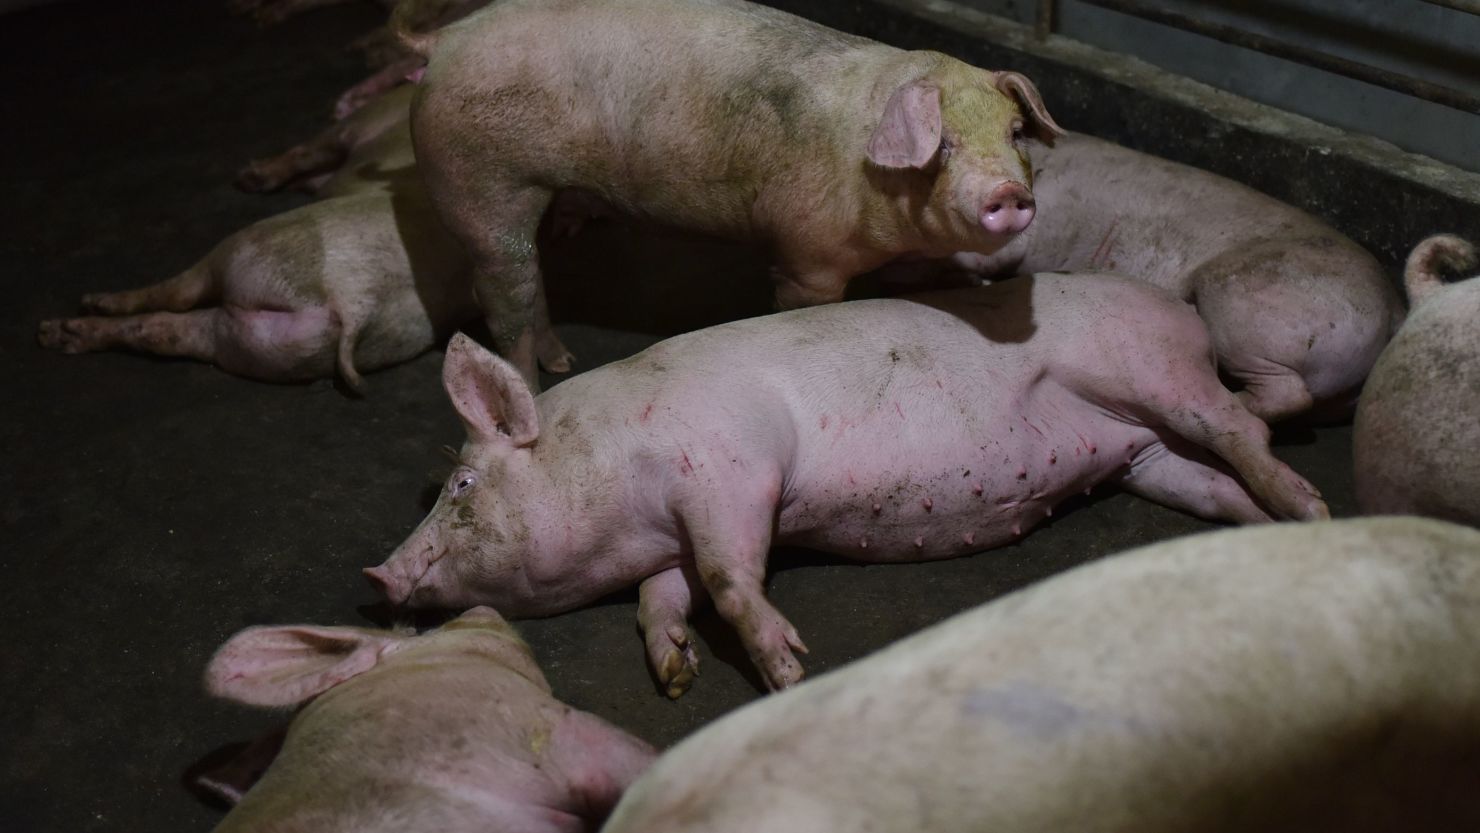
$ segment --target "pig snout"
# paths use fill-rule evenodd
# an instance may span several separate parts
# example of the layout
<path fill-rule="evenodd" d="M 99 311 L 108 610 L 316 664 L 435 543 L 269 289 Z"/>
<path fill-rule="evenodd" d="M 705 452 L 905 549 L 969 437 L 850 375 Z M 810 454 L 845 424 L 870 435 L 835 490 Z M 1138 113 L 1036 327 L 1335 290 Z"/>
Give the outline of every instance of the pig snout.
<path fill-rule="evenodd" d="M 980 217 L 981 224 L 990 233 L 997 235 L 1015 235 L 1025 230 L 1034 219 L 1036 208 L 1036 204 L 1032 195 L 1022 184 L 1014 182 L 1006 182 L 994 189 L 988 196 Z"/>
<path fill-rule="evenodd" d="M 396 575 L 384 565 L 365 568 L 361 571 L 373 588 L 385 598 L 392 607 L 400 607 L 404 605 L 410 596 L 412 587 L 411 583 Z"/>

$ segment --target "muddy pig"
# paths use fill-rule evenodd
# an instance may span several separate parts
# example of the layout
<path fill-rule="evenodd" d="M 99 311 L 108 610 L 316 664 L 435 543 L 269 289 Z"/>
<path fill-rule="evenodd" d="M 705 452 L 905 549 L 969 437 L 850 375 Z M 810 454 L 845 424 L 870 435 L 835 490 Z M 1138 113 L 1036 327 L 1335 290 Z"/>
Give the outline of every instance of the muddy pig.
<path fill-rule="evenodd" d="M 1355 831 L 1466 831 L 1480 825 L 1480 533 L 1458 526 L 1414 517 L 1284 525 L 1190 536 L 1106 558 L 964 613 L 831 674 L 746 707 L 706 727 L 674 748 L 629 789 L 604 830 L 608 833 L 842 833 L 961 833 L 965 831 L 1120 833 Z"/>
<path fill-rule="evenodd" d="M 294 718 L 272 764 L 216 831 L 470 831 L 507 830 L 521 833 L 595 831 L 626 788 L 654 758 L 652 747 L 590 714 L 573 709 L 555 699 L 528 646 L 494 610 L 480 606 L 425 636 L 349 627 L 282 626 L 249 628 L 228 640 L 212 661 L 206 675 L 207 688 L 215 695 L 247 704 L 274 707 L 304 705 Z"/>
<path fill-rule="evenodd" d="M 391 22 L 411 49 L 430 58 L 412 113 L 417 157 L 448 227 L 466 244 L 475 268 L 475 287 L 498 349 L 537 391 L 534 304 L 542 280 L 533 236 L 553 192 L 570 187 L 589 191 L 618 210 L 722 237 L 758 241 L 775 253 L 778 303 L 783 309 L 840 300 L 849 279 L 902 255 L 994 251 L 1028 226 L 1034 215 L 1027 140 L 1050 141 L 1060 132 L 1030 81 L 1017 73 L 984 71 L 935 52 L 908 52 L 844 34 L 780 11 L 737 0 L 507 0 L 430 34 L 410 34 L 397 11 Z"/>
<path fill-rule="evenodd" d="M 1132 275 L 1161 287 L 1194 304 L 1210 328 L 1222 372 L 1242 386 L 1241 397 L 1255 414 L 1271 422 L 1309 412 L 1318 419 L 1349 417 L 1364 379 L 1402 317 L 1402 304 L 1381 267 L 1369 253 L 1318 219 L 1229 179 L 1086 136 L 1072 133 L 1034 157 L 1034 190 L 1042 218 L 1006 247 L 988 256 L 966 253 L 955 259 L 972 273 L 989 277 L 1047 270 L 1108 270 Z"/>
<path fill-rule="evenodd" d="M 671 338 L 629 359 L 576 376 L 535 399 L 514 367 L 459 335 L 448 346 L 443 382 L 469 434 L 458 465 L 429 516 L 370 578 L 395 605 L 457 607 L 489 602 L 512 616 L 554 615 L 640 582 L 640 618 L 652 667 L 673 697 L 683 692 L 698 662 L 685 622 L 695 603 L 710 596 L 723 620 L 735 628 L 768 686 L 779 689 L 800 679 L 802 639 L 762 592 L 770 545 L 805 546 L 874 563 L 942 559 L 1012 542 L 1042 520 L 1060 500 L 1108 480 L 1159 502 L 1210 518 L 1241 521 L 1322 517 L 1326 510 L 1313 487 L 1268 452 L 1268 428 L 1218 382 L 1204 325 L 1189 306 L 1128 277 L 1038 275 L 989 287 L 819 307 L 741 321 Z"/>
<path fill-rule="evenodd" d="M 1473 245 L 1457 236 L 1441 235 L 1424 240 L 1412 252 L 1406 266 L 1405 281 L 1411 307 L 1409 317 L 1377 363 L 1358 406 L 1353 437 L 1356 496 L 1363 511 L 1370 514 L 1421 514 L 1480 526 L 1480 273 L 1480 259 Z M 1447 271 L 1470 278 L 1446 286 L 1440 273 Z"/>

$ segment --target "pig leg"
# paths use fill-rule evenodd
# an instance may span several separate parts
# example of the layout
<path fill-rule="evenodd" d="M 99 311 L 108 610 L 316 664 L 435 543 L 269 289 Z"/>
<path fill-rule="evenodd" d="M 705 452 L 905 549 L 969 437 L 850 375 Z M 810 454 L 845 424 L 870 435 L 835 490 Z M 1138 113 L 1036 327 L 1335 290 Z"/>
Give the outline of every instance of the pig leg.
<path fill-rule="evenodd" d="M 843 300 L 849 277 L 831 269 L 800 269 L 782 267 L 771 270 L 775 289 L 775 305 L 780 311 L 837 302 Z"/>
<path fill-rule="evenodd" d="M 714 485 L 714 493 L 699 496 L 686 512 L 680 499 L 680 519 L 690 536 L 697 573 L 721 617 L 736 630 L 749 655 L 770 690 L 781 690 L 801 680 L 804 671 L 792 651 L 807 652 L 794 627 L 764 596 L 764 580 L 775 515 L 775 497 L 780 491 L 779 476 L 772 485 L 732 481 Z"/>
<path fill-rule="evenodd" d="M 284 312 L 219 307 L 184 313 L 161 312 L 111 318 L 77 318 L 42 322 L 39 337 L 42 345 L 71 353 L 121 349 L 208 361 L 234 374 L 270 381 L 299 381 L 325 376 L 332 371 L 339 327 L 333 315 L 321 308 Z"/>
<path fill-rule="evenodd" d="M 647 743 L 586 712 L 569 710 L 552 732 L 551 756 L 556 768 L 567 775 L 581 817 L 589 821 L 593 830 L 606 820 L 625 791 L 651 764 L 656 756 L 655 750 Z"/>
<path fill-rule="evenodd" d="M 688 618 L 694 608 L 696 598 L 704 598 L 704 589 L 691 564 L 669 569 L 649 577 L 640 584 L 638 619 L 644 637 L 650 665 L 668 697 L 675 699 L 685 693 L 699 674 L 699 660 L 693 636 L 688 626 Z"/>
<path fill-rule="evenodd" d="M 1295 371 L 1288 368 L 1281 367 L 1264 372 L 1252 373 L 1230 369 L 1229 374 L 1243 382 L 1244 388 L 1236 394 L 1247 409 L 1262 420 L 1272 423 L 1307 412 L 1314 407 L 1315 403 L 1304 379 Z"/>
<path fill-rule="evenodd" d="M 333 115 L 336 120 L 343 120 L 377 97 L 407 81 L 408 76 L 426 64 L 426 59 L 420 56 L 411 56 L 398 58 L 343 92 L 336 100 L 333 110 Z"/>
<path fill-rule="evenodd" d="M 214 795 L 231 805 L 239 803 L 247 791 L 257 782 L 279 753 L 287 733 L 287 725 L 256 738 L 229 760 L 217 767 L 201 773 L 194 778 L 194 785 Z"/>
<path fill-rule="evenodd" d="M 183 312 L 214 300 L 219 290 L 208 266 L 203 262 L 174 277 L 140 289 L 110 293 L 92 293 L 82 296 L 83 311 L 104 315 L 126 315 L 155 311 Z"/>
<path fill-rule="evenodd" d="M 1252 414 L 1228 391 L 1223 388 L 1211 371 L 1199 369 L 1197 387 L 1190 390 L 1184 388 L 1179 401 L 1173 401 L 1159 414 L 1165 425 L 1187 440 L 1213 452 L 1231 465 L 1258 499 L 1280 516 L 1298 519 L 1316 519 L 1330 516 L 1315 487 L 1272 455 L 1268 446 L 1270 431 L 1267 425 Z"/>
<path fill-rule="evenodd" d="M 537 323 L 541 280 L 536 232 L 553 194 L 548 190 L 531 187 L 516 190 L 495 186 L 478 195 L 460 194 L 444 217 L 457 237 L 465 242 L 472 257 L 475 293 L 493 339 L 495 351 L 519 370 L 534 394 L 541 390 L 537 370 Z M 457 208 L 489 205 L 498 213 L 494 215 Z"/>
<path fill-rule="evenodd" d="M 575 357 L 560 340 L 553 327 L 549 313 L 544 283 L 541 278 L 537 291 L 535 315 L 536 341 L 536 351 L 539 365 L 550 373 L 565 373 L 570 371 Z"/>
<path fill-rule="evenodd" d="M 313 177 L 333 172 L 342 165 L 348 154 L 351 143 L 340 128 L 335 127 L 325 131 L 315 137 L 272 158 L 252 161 L 238 173 L 234 183 L 238 189 L 250 193 L 268 193 L 278 191 L 290 184 L 301 183 Z"/>
<path fill-rule="evenodd" d="M 1268 522 L 1274 520 L 1254 502 L 1246 490 L 1207 452 L 1173 435 L 1161 437 L 1162 441 L 1147 447 L 1132 462 L 1130 468 L 1119 480 L 1119 485 L 1130 492 L 1157 503 L 1207 519 L 1252 523 Z"/>

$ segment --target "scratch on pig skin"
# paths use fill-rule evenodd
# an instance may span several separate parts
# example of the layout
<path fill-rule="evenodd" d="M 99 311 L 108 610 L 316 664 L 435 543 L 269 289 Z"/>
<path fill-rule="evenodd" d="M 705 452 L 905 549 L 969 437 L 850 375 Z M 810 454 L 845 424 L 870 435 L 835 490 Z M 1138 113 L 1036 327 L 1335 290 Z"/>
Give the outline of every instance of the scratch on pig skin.
<path fill-rule="evenodd" d="M 653 403 L 648 403 L 643 410 L 639 417 L 640 422 L 647 422 L 650 416 L 654 406 Z"/>
<path fill-rule="evenodd" d="M 827 430 L 829 423 L 829 417 L 825 414 L 820 417 L 819 422 L 819 428 L 824 431 Z"/>
<path fill-rule="evenodd" d="M 898 401 L 894 402 L 894 407 L 898 415 L 903 419 L 904 415 L 900 405 L 899 405 Z"/>
<path fill-rule="evenodd" d="M 1118 225 L 1118 218 L 1112 221 L 1104 236 L 1092 255 L 1090 259 L 1090 267 L 1096 269 L 1101 268 L 1106 261 L 1108 261 L 1114 233 Z"/>
<path fill-rule="evenodd" d="M 681 451 L 680 473 L 686 476 L 693 474 L 693 466 L 685 451 Z"/>

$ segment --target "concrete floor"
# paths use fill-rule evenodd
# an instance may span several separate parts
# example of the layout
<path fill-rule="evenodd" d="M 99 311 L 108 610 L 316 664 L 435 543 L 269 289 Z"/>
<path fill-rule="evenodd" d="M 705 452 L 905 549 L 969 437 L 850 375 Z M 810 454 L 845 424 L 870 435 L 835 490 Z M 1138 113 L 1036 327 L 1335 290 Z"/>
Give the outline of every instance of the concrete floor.
<path fill-rule="evenodd" d="M 370 396 L 350 400 L 329 383 L 274 387 L 237 379 L 207 366 L 118 354 L 66 357 L 35 346 L 38 320 L 71 312 L 83 291 L 128 288 L 176 273 L 243 224 L 298 204 L 303 198 L 242 196 L 228 182 L 244 160 L 284 148 L 320 128 L 333 95 L 363 74 L 358 56 L 341 48 L 378 20 L 371 4 L 338 6 L 263 32 L 211 0 L 90 1 L 8 15 L 0 27 L 0 96 L 7 152 L 0 157 L 0 273 L 7 302 L 0 305 L 0 444 L 6 460 L 0 471 L 0 603 L 6 635 L 0 666 L 0 829 L 7 831 L 206 830 L 222 815 L 182 786 L 186 769 L 210 753 L 272 726 L 277 716 L 208 700 L 198 682 L 206 659 L 231 632 L 258 623 L 374 624 L 384 615 L 358 569 L 379 562 L 421 518 L 447 469 L 436 447 L 461 442 L 461 428 L 440 389 L 440 353 L 370 377 Z M 809 672 L 824 672 L 954 613 L 1086 560 L 1209 525 L 1108 489 L 1063 511 L 1019 545 L 942 564 L 862 567 L 795 552 L 777 553 L 770 594 L 807 640 Z M 596 225 L 556 254 L 555 316 L 582 369 L 621 358 L 675 331 L 766 309 L 757 257 L 735 247 L 635 237 L 620 223 Z M 645 667 L 632 593 L 583 611 L 522 625 L 559 697 L 663 746 L 760 694 L 741 648 L 711 612 L 699 616 L 704 675 L 678 703 L 661 698 Z M 1348 427 L 1283 435 L 1277 452 L 1323 489 L 1336 515 L 1352 513 Z"/>

